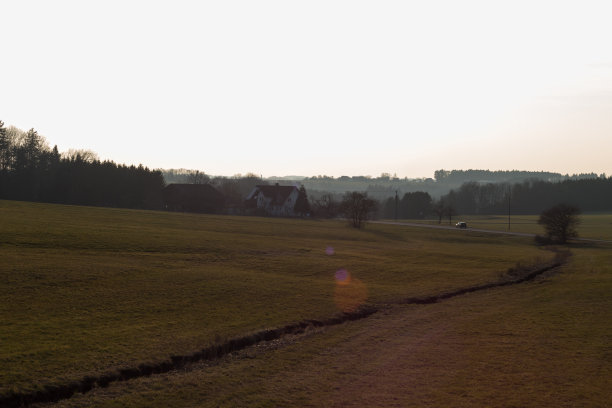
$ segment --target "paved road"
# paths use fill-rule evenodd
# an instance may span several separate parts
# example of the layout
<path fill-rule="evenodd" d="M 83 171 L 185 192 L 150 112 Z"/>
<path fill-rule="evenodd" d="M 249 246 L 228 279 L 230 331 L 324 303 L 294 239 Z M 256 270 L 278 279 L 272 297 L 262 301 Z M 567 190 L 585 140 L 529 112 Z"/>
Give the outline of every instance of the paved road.
<path fill-rule="evenodd" d="M 386 221 L 371 221 L 372 223 L 392 225 L 398 225 L 416 227 L 421 227 L 438 229 L 453 230 L 460 230 L 453 226 L 436 225 L 415 223 L 404 222 Z M 518 236 L 531 237 L 535 237 L 535 234 L 523 233 L 507 231 L 502 231 L 470 228 L 465 229 L 465 231 L 471 231 L 496 234 L 501 234 Z"/>
<path fill-rule="evenodd" d="M 371 221 L 371 223 L 406 226 L 438 229 L 453 230 L 458 230 L 458 228 L 451 226 L 437 225 L 414 223 L 405 222 L 387 221 Z M 523 233 L 508 231 L 503 231 L 482 229 L 472 228 L 468 228 L 463 231 L 472 231 L 485 233 L 498 234 L 517 236 L 528 237 L 535 237 L 536 234 L 527 233 Z M 593 239 L 585 238 L 577 238 L 578 241 L 592 242 L 607 243 L 612 243 L 612 241 L 608 240 Z"/>

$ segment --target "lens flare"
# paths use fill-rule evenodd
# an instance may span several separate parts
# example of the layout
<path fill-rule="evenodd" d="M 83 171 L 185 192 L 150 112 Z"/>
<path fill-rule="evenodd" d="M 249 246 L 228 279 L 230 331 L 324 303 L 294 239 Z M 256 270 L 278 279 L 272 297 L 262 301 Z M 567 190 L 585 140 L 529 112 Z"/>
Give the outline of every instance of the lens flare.
<path fill-rule="evenodd" d="M 329 255 L 333 255 L 335 252 L 333 247 L 329 246 L 328 246 L 325 251 L 326 254 Z"/>
<path fill-rule="evenodd" d="M 350 276 L 349 272 L 345 269 L 344 270 L 343 268 L 336 271 L 335 276 L 336 283 L 342 285 L 346 285 L 350 283 Z"/>
<path fill-rule="evenodd" d="M 364 304 L 367 299 L 367 289 L 365 284 L 358 279 L 351 279 L 348 284 L 336 284 L 334 292 L 334 300 L 337 307 L 344 312 L 348 313 L 356 311 L 360 306 Z"/>
<path fill-rule="evenodd" d="M 356 311 L 360 306 L 364 304 L 367 299 L 367 289 L 365 284 L 358 279 L 352 279 L 348 270 L 341 268 L 335 272 L 335 279 L 336 283 L 334 291 L 334 300 L 337 307 L 344 312 L 348 313 Z"/>

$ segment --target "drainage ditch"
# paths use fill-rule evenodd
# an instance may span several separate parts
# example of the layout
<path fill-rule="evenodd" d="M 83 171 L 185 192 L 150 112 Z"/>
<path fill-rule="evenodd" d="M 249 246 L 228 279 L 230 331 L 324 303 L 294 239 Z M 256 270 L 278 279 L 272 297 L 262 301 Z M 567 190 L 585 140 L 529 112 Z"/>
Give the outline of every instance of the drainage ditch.
<path fill-rule="evenodd" d="M 192 354 L 171 356 L 169 360 L 152 364 L 142 364 L 136 367 L 121 369 L 115 372 L 103 374 L 99 376 L 89 376 L 77 381 L 61 385 L 49 385 L 38 391 L 27 393 L 14 392 L 0 396 L 0 407 L 15 408 L 24 407 L 36 403 L 50 403 L 69 398 L 76 393 L 85 393 L 97 387 L 106 387 L 113 382 L 126 381 L 136 378 L 159 374 L 182 368 L 187 364 L 200 361 L 214 360 L 234 352 L 239 351 L 262 342 L 275 340 L 287 335 L 299 334 L 311 328 L 339 325 L 345 322 L 367 318 L 381 309 L 369 305 L 351 313 L 346 313 L 324 320 L 306 320 L 274 329 L 264 330 L 244 336 L 231 339 L 223 343 L 212 345 Z M 395 303 L 404 304 L 431 304 L 469 293 L 505 286 L 518 284 L 535 279 L 538 276 L 561 266 L 565 261 L 558 258 L 555 262 L 535 269 L 518 278 L 463 288 L 431 296 L 406 298 Z"/>

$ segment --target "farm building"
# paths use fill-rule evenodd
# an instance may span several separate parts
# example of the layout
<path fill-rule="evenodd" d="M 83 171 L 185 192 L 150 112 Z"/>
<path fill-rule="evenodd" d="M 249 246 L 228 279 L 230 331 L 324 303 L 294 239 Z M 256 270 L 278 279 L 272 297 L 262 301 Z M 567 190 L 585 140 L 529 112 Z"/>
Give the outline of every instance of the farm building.
<path fill-rule="evenodd" d="M 272 216 L 296 216 L 295 205 L 299 195 L 299 189 L 294 186 L 282 186 L 277 183 L 274 185 L 257 185 L 246 198 L 245 202 L 247 208 L 256 210 Z"/>
<path fill-rule="evenodd" d="M 163 209 L 171 211 L 198 212 L 201 213 L 218 213 L 222 212 L 224 205 L 224 197 L 222 193 L 209 184 L 170 184 L 163 189 Z"/>

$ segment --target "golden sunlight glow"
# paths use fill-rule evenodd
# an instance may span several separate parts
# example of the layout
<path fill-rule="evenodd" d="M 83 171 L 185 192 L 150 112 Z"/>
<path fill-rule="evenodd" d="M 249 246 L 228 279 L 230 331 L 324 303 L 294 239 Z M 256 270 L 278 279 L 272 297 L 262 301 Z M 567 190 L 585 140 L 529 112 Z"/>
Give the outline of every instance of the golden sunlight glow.
<path fill-rule="evenodd" d="M 348 313 L 356 311 L 360 306 L 364 304 L 367 299 L 368 294 L 366 285 L 359 279 L 351 278 L 350 274 L 346 269 L 341 269 L 336 272 L 335 277 L 336 284 L 334 290 L 334 301 L 337 307 L 343 312 Z"/>

